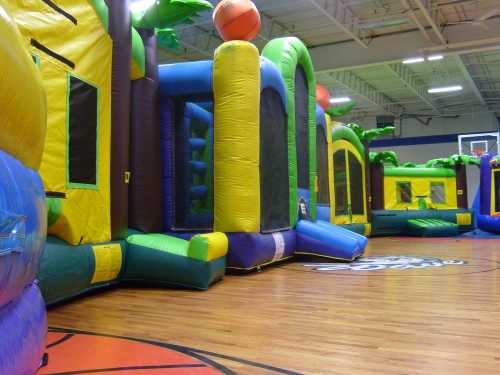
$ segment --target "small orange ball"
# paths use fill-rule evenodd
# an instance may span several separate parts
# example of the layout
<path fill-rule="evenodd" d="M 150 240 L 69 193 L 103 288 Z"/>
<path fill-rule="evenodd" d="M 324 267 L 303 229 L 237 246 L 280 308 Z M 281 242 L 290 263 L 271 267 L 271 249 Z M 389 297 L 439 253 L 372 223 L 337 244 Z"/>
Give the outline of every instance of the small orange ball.
<path fill-rule="evenodd" d="M 325 110 L 327 110 L 330 106 L 330 94 L 326 88 L 323 85 L 319 84 L 316 87 L 316 100 L 319 105 Z"/>
<path fill-rule="evenodd" d="M 213 20 L 215 27 L 223 40 L 227 41 L 232 40 L 241 40 L 250 41 L 257 35 L 260 30 L 261 24 L 260 15 L 258 10 L 253 2 L 249 0 L 223 0 L 215 7 L 213 14 Z"/>

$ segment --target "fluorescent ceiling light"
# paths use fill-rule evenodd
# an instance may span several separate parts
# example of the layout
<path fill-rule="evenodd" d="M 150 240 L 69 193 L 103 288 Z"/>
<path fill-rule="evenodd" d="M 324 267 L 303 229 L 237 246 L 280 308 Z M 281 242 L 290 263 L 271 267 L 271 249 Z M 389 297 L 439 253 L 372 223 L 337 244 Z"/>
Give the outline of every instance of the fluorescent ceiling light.
<path fill-rule="evenodd" d="M 350 102 L 351 100 L 351 98 L 349 97 L 333 97 L 335 98 L 331 98 L 330 101 L 331 104 L 336 104 Z"/>
<path fill-rule="evenodd" d="M 156 0 L 136 0 L 138 1 L 131 2 L 130 5 L 130 9 L 133 13 L 146 11 L 148 8 L 155 4 Z"/>
<path fill-rule="evenodd" d="M 450 86 L 442 87 L 432 88 L 428 90 L 428 93 L 432 94 L 441 93 L 453 92 L 458 91 L 462 91 L 463 89 L 463 87 L 459 85 L 453 85 L 455 86 Z"/>
<path fill-rule="evenodd" d="M 403 64 L 411 64 L 424 62 L 426 60 L 422 57 L 417 57 L 413 58 L 410 58 L 403 60 Z"/>
<path fill-rule="evenodd" d="M 434 61 L 441 60 L 445 57 L 442 55 L 430 55 L 432 56 L 428 56 L 427 59 L 429 61 Z"/>

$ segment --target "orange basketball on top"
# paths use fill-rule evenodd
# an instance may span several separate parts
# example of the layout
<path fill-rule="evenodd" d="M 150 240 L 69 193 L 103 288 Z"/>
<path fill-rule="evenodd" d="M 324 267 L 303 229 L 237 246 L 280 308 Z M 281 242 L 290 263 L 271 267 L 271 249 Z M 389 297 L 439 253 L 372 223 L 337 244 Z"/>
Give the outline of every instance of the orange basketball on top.
<path fill-rule="evenodd" d="M 213 13 L 213 21 L 216 28 L 220 35 L 225 41 L 234 40 L 241 40 L 250 41 L 258 34 L 261 24 L 259 12 L 253 2 L 249 0 L 222 0 L 216 7 Z"/>
<path fill-rule="evenodd" d="M 330 95 L 327 89 L 322 85 L 318 84 L 316 88 L 316 100 L 319 105 L 325 110 L 327 110 L 330 106 Z"/>

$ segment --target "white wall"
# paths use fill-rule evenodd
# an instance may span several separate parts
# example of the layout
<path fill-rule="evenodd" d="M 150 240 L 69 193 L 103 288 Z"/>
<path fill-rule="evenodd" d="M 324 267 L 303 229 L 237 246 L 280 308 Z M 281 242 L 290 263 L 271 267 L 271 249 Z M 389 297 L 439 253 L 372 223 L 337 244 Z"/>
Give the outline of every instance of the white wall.
<path fill-rule="evenodd" d="M 396 136 L 404 138 L 409 137 L 466 133 L 479 133 L 484 132 L 497 131 L 499 126 L 496 117 L 494 113 L 484 112 L 461 116 L 457 118 L 435 118 L 427 125 L 421 123 L 415 119 L 405 119 L 400 121 L 396 121 Z M 359 121 L 359 125 L 367 129 L 376 127 L 376 121 L 375 117 L 368 117 L 363 120 Z"/>
<path fill-rule="evenodd" d="M 402 138 L 452 134 L 492 132 L 499 130 L 499 125 L 495 115 L 492 113 L 482 113 L 459 117 L 456 119 L 436 118 L 431 121 L 429 125 L 425 125 L 414 119 L 404 119 L 402 125 L 396 122 L 396 138 Z M 397 153 L 402 163 L 410 161 L 417 163 L 423 163 L 431 159 L 446 157 L 458 153 L 458 143 L 437 143 L 435 144 L 427 144 L 378 148 L 372 149 L 375 151 L 392 150 Z M 467 167 L 468 179 L 468 186 L 469 204 L 471 205 L 478 187 L 479 181 L 479 168 L 474 166 Z M 375 118 L 368 118 L 358 123 L 366 129 L 377 127 Z"/>

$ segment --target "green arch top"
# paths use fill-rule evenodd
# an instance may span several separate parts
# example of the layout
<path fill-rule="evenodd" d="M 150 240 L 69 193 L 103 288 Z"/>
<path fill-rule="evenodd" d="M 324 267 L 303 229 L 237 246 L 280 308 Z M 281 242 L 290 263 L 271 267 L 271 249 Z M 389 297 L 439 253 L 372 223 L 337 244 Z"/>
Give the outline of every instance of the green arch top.
<path fill-rule="evenodd" d="M 357 150 L 362 158 L 364 158 L 365 148 L 361 142 L 359 138 L 353 130 L 345 126 L 342 125 L 333 127 L 332 132 L 332 142 L 339 140 L 345 140 L 351 143 Z"/>
<path fill-rule="evenodd" d="M 142 39 L 137 30 L 133 27 L 131 27 L 131 79 L 138 79 L 144 77 L 145 73 L 145 48 Z"/>
<path fill-rule="evenodd" d="M 308 87 L 308 124 L 309 172 L 310 194 L 310 207 L 312 219 L 316 217 L 316 119 L 315 115 L 316 105 L 316 83 L 312 61 L 308 50 L 301 40 L 295 37 L 286 37 L 272 40 L 264 48 L 262 55 L 275 63 L 283 78 L 287 88 L 288 100 L 288 146 L 290 198 L 290 220 L 292 227 L 296 224 L 298 217 L 297 166 L 296 143 L 295 104 L 295 76 L 297 65 L 301 65 L 306 75 Z"/>

